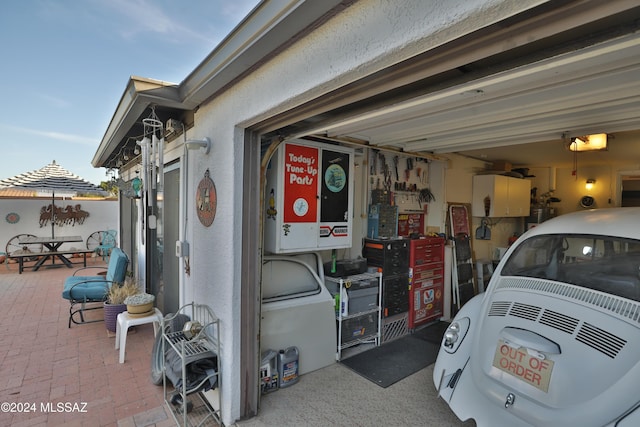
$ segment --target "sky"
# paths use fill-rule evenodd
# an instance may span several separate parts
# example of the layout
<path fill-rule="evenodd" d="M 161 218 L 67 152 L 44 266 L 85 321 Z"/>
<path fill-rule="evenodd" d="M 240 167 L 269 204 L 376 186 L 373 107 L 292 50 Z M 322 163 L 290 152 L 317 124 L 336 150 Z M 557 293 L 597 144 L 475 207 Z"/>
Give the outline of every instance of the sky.
<path fill-rule="evenodd" d="M 0 180 L 39 169 L 53 161 L 73 173 L 95 184 L 111 179 L 103 168 L 94 168 L 91 163 L 131 75 L 181 83 L 188 75 L 259 2 L 259 0 L 11 0 L 2 3 L 0 15 L 0 119 Z"/>

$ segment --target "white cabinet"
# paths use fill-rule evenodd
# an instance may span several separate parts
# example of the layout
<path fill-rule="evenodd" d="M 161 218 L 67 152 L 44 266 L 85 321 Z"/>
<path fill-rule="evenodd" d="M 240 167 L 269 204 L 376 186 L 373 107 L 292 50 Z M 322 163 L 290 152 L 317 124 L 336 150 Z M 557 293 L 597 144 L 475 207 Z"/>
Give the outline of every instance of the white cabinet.
<path fill-rule="evenodd" d="M 348 248 L 352 247 L 352 239 L 354 159 L 354 150 L 350 148 L 299 140 L 282 143 L 272 158 L 267 171 L 267 184 L 265 202 L 265 249 L 272 253 L 287 253 L 309 251 L 321 249 Z"/>
<path fill-rule="evenodd" d="M 501 175 L 475 175 L 473 181 L 472 216 L 479 217 L 520 217 L 529 216 L 530 210 L 530 199 L 531 183 L 529 180 Z"/>

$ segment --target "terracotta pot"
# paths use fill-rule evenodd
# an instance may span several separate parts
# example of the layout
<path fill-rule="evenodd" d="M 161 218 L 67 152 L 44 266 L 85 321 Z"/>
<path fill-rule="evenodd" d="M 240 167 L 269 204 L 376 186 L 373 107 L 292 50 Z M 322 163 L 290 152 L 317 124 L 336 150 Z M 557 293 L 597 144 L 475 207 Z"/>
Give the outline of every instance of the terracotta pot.
<path fill-rule="evenodd" d="M 111 304 L 104 302 L 104 317 L 105 325 L 108 331 L 116 333 L 117 315 L 127 310 L 126 304 Z"/>

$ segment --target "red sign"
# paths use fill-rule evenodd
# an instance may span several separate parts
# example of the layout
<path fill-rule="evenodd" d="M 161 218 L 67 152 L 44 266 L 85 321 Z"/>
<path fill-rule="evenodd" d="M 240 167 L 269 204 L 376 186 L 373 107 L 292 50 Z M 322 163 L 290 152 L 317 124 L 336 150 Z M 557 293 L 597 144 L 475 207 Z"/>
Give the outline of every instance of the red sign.
<path fill-rule="evenodd" d="M 317 222 L 318 190 L 319 160 L 319 152 L 318 148 L 287 144 L 284 153 L 284 207 L 283 218 L 285 223 L 300 223 Z"/>
<path fill-rule="evenodd" d="M 398 235 L 409 237 L 412 233 L 423 234 L 424 230 L 423 223 L 423 214 L 409 213 L 411 214 L 398 214 Z"/>

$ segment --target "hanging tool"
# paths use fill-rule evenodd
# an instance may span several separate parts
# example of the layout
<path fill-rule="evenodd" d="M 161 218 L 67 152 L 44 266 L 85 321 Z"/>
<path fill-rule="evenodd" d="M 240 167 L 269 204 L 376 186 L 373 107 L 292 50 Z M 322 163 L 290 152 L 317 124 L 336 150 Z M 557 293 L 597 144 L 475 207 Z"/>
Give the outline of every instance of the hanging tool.
<path fill-rule="evenodd" d="M 488 222 L 487 218 L 485 218 L 481 220 L 481 225 L 476 230 L 476 236 L 475 236 L 477 240 L 491 240 L 491 231 L 489 227 L 488 226 Z"/>
<path fill-rule="evenodd" d="M 382 152 L 378 151 L 378 156 L 383 173 L 384 172 L 386 165 L 386 158 L 384 154 Z"/>
<path fill-rule="evenodd" d="M 377 175 L 378 173 L 378 168 L 377 164 L 378 162 L 378 158 L 379 150 L 372 149 L 372 158 L 371 175 Z"/>
<path fill-rule="evenodd" d="M 388 192 L 392 191 L 391 190 L 391 175 L 392 174 L 389 173 L 385 174 L 384 189 Z"/>
<path fill-rule="evenodd" d="M 435 200 L 435 196 L 432 193 L 429 188 L 425 188 L 420 190 L 419 194 L 418 199 L 421 203 L 428 203 Z"/>
<path fill-rule="evenodd" d="M 395 169 L 396 181 L 399 181 L 399 175 L 398 170 L 399 158 L 398 156 L 394 156 L 393 159 Z"/>
<path fill-rule="evenodd" d="M 391 174 L 388 166 L 386 163 L 383 165 L 384 175 L 384 188 L 387 192 L 391 191 Z"/>

